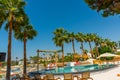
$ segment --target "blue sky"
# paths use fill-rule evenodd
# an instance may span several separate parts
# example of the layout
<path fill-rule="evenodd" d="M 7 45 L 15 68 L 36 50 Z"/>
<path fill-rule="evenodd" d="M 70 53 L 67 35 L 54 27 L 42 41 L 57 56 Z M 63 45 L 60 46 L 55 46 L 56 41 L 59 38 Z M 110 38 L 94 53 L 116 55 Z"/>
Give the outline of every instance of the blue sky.
<path fill-rule="evenodd" d="M 57 50 L 61 48 L 55 46 L 54 42 L 52 41 L 53 35 L 53 31 L 58 28 L 61 27 L 62 27 L 70 32 L 75 32 L 75 33 L 79 32 L 88 33 L 96 33 L 100 36 L 104 38 L 108 38 L 111 40 L 115 41 L 119 41 L 120 39 L 119 35 L 120 33 L 120 19 L 119 15 L 115 16 L 111 16 L 106 18 L 103 18 L 100 13 L 98 13 L 95 11 L 91 10 L 88 6 L 84 1 L 85 0 L 34 0 L 36 1 L 30 0 L 26 0 L 27 4 L 25 8 L 25 12 L 27 13 L 30 19 L 31 24 L 35 27 L 33 28 L 36 29 L 38 33 L 38 34 L 33 40 L 29 40 L 27 43 L 27 57 L 36 55 L 36 51 L 37 49 L 48 50 Z M 12 43 L 12 59 L 15 59 L 15 57 L 19 57 L 19 59 L 23 58 L 23 43 L 13 38 L 12 37 L 13 42 Z M 3 52 L 7 52 L 8 38 L 8 33 L 4 30 L 4 26 L 3 26 L 0 31 L 1 40 L 0 41 L 0 51 Z M 70 52 L 72 51 L 72 47 L 71 44 L 65 44 L 65 52 Z M 77 52 L 80 53 L 81 53 L 80 48 L 79 50 L 80 45 L 81 44 L 76 42 L 75 47 Z M 88 47 L 89 46 L 85 46 L 86 50 Z"/>

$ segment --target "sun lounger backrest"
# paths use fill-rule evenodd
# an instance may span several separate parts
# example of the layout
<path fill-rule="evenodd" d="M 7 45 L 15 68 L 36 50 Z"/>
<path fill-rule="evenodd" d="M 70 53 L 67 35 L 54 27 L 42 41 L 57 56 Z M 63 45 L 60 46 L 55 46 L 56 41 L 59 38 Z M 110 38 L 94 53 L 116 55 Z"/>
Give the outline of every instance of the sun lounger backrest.
<path fill-rule="evenodd" d="M 47 78 L 47 80 L 54 80 L 54 75 L 52 74 L 46 74 Z"/>
<path fill-rule="evenodd" d="M 20 75 L 18 74 L 15 75 L 17 76 L 15 77 L 20 78 Z"/>
<path fill-rule="evenodd" d="M 36 79 L 40 79 L 42 77 L 38 74 L 36 74 L 35 77 Z"/>
<path fill-rule="evenodd" d="M 72 74 L 64 74 L 64 80 L 72 80 Z"/>
<path fill-rule="evenodd" d="M 88 80 L 88 79 L 92 80 L 94 79 L 90 77 L 90 72 L 84 72 L 83 71 L 81 80 Z"/>
<path fill-rule="evenodd" d="M 82 74 L 82 78 L 90 78 L 90 72 L 83 72 Z"/>

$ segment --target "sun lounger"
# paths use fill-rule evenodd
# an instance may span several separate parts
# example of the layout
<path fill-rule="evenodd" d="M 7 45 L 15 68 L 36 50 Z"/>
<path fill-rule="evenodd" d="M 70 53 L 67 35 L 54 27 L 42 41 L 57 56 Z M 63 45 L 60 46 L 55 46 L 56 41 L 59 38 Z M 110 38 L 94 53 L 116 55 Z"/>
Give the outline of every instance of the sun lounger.
<path fill-rule="evenodd" d="M 24 74 L 23 77 L 20 77 L 20 80 L 35 80 L 29 77 L 29 76 Z"/>
<path fill-rule="evenodd" d="M 20 80 L 20 75 L 19 74 L 15 74 L 17 75 L 13 78 L 11 79 L 14 80 Z"/>
<path fill-rule="evenodd" d="M 64 74 L 64 80 L 80 80 L 80 76 L 79 78 L 77 75 L 72 76 L 74 75 L 70 73 L 66 73 L 68 74 Z"/>
<path fill-rule="evenodd" d="M 36 80 L 42 80 L 40 75 L 39 74 L 35 74 L 37 75 L 34 75 L 35 79 Z"/>
<path fill-rule="evenodd" d="M 81 78 L 76 75 L 74 75 L 73 78 L 73 80 L 81 80 L 79 79 Z"/>
<path fill-rule="evenodd" d="M 69 74 L 64 74 L 64 80 L 73 80 L 72 74 L 68 73 Z"/>
<path fill-rule="evenodd" d="M 61 78 L 57 78 L 55 79 L 54 74 L 46 74 L 46 77 L 45 75 L 44 80 L 57 80 L 61 80 Z"/>
<path fill-rule="evenodd" d="M 81 76 L 81 79 L 79 80 L 88 80 L 88 79 L 92 80 L 94 79 L 90 77 L 90 72 L 83 72 Z"/>

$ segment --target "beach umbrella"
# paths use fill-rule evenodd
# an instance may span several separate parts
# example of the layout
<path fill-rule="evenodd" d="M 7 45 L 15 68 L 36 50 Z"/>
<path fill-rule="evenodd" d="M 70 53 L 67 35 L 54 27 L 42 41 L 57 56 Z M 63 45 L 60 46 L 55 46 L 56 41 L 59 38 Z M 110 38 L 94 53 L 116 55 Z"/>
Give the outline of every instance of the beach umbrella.
<path fill-rule="evenodd" d="M 107 57 L 118 57 L 120 56 L 115 54 L 109 53 L 104 53 L 102 54 L 96 58 Z"/>

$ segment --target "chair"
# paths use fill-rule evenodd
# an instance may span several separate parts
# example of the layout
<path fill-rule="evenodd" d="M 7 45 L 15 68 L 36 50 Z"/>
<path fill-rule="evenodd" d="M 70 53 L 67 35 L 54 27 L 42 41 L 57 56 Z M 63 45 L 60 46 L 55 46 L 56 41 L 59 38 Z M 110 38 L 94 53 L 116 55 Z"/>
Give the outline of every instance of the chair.
<path fill-rule="evenodd" d="M 20 80 L 20 75 L 18 74 L 16 74 L 16 77 L 13 77 L 12 80 Z"/>
<path fill-rule="evenodd" d="M 12 80 L 35 80 L 29 77 L 29 76 L 24 74 L 22 78 L 19 74 L 18 75 L 17 73 L 15 78 L 12 78 Z"/>
<path fill-rule="evenodd" d="M 39 74 L 35 74 L 35 76 L 34 74 L 35 80 L 42 80 L 40 75 Z"/>
<path fill-rule="evenodd" d="M 24 74 L 22 75 L 24 76 L 19 79 L 22 80 L 33 80 L 35 79 L 31 79 L 28 75 Z"/>
<path fill-rule="evenodd" d="M 54 77 L 54 75 L 52 74 L 46 74 L 46 76 L 47 80 L 55 80 Z"/>
<path fill-rule="evenodd" d="M 89 79 L 93 80 L 94 79 L 90 77 L 90 72 L 83 72 L 80 80 L 88 80 Z"/>
<path fill-rule="evenodd" d="M 81 78 L 76 75 L 74 75 L 73 78 L 73 80 L 81 80 L 79 79 Z"/>
<path fill-rule="evenodd" d="M 55 79 L 53 74 L 46 74 L 46 77 L 45 75 L 44 80 L 60 80 L 62 79 L 58 78 Z"/>
<path fill-rule="evenodd" d="M 64 80 L 73 80 L 72 74 L 68 73 L 66 74 L 64 74 Z"/>

